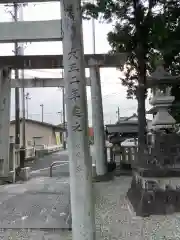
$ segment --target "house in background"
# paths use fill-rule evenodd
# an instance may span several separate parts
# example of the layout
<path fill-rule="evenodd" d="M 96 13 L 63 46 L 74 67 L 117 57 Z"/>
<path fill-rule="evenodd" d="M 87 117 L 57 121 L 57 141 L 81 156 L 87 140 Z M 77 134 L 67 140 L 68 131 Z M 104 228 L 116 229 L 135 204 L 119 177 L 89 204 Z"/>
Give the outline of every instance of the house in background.
<path fill-rule="evenodd" d="M 135 112 L 134 114 L 128 117 L 120 117 L 119 121 L 115 124 L 117 124 L 121 123 L 125 121 L 128 123 L 133 123 L 138 125 L 138 116 Z M 152 120 L 146 118 L 147 128 L 148 129 L 152 128 L 151 127 L 151 124 Z M 147 111 L 146 114 L 149 114 Z"/>
<path fill-rule="evenodd" d="M 64 129 L 62 127 L 48 123 L 38 121 L 30 119 L 26 119 L 25 129 L 26 133 L 26 146 L 43 145 L 61 145 L 62 143 Z M 9 130 L 10 138 L 10 142 L 14 142 L 15 140 L 15 120 L 14 120 L 10 122 L 10 132 Z M 22 133 L 23 122 L 21 118 L 20 121 L 20 132 Z M 22 134 L 20 134 L 20 145 L 22 145 Z"/>
<path fill-rule="evenodd" d="M 123 141 L 128 138 L 137 138 L 138 136 L 138 115 L 134 113 L 132 116 L 128 117 L 120 117 L 118 121 L 114 124 L 110 124 L 106 125 L 106 130 L 107 134 L 109 137 L 109 141 L 112 143 L 117 144 Z M 146 119 L 147 125 L 147 130 L 150 129 L 151 123 L 152 121 L 148 119 Z"/>

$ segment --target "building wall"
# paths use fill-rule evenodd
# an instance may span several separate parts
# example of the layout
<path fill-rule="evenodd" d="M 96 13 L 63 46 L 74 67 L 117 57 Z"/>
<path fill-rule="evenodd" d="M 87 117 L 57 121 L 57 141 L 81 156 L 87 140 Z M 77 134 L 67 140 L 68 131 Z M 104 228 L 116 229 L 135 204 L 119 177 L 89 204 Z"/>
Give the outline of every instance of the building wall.
<path fill-rule="evenodd" d="M 31 122 L 26 122 L 26 142 L 27 146 L 30 142 L 33 144 L 34 144 L 34 137 L 43 137 L 38 139 L 39 144 L 51 145 L 49 144 L 55 145 L 56 143 L 56 138 L 55 133 L 52 127 L 50 127 L 35 123 Z M 13 123 L 11 123 L 10 127 L 10 131 L 9 136 L 11 137 L 12 135 L 14 140 L 15 133 L 15 124 Z M 21 134 L 20 143 L 21 145 L 22 143 L 22 136 Z M 22 133 L 22 121 L 20 127 Z"/>

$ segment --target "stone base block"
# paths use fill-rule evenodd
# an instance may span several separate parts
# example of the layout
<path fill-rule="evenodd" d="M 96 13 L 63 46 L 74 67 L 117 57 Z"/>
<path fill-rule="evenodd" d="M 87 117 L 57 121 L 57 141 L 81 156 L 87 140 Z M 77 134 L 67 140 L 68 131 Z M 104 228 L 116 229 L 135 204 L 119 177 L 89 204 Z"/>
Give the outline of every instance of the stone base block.
<path fill-rule="evenodd" d="M 31 169 L 30 167 L 24 167 L 26 168 L 22 168 L 20 172 L 19 177 L 21 180 L 26 181 L 30 179 L 30 175 Z"/>
<path fill-rule="evenodd" d="M 128 200 L 129 200 L 133 208 L 133 209 L 137 216 L 146 217 L 150 216 L 151 215 L 163 215 L 172 214 L 176 212 L 180 212 L 180 191 L 179 186 L 171 185 L 158 185 L 158 180 L 156 179 L 148 179 L 138 178 L 137 176 L 133 176 L 133 177 L 130 188 L 127 193 Z M 167 183 L 167 178 L 166 181 Z"/>

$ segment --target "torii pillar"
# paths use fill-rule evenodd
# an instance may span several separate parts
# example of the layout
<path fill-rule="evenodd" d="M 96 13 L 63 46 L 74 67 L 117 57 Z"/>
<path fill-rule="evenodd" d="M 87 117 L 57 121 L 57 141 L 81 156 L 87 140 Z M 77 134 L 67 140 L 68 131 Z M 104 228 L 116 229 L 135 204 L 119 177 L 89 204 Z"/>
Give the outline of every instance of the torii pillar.
<path fill-rule="evenodd" d="M 3 68 L 5 69 L 0 69 L 0 177 L 8 177 L 9 171 L 9 133 L 10 117 L 10 113 L 11 93 L 11 79 L 10 72 L 11 72 L 9 68 Z"/>
<path fill-rule="evenodd" d="M 105 140 L 104 121 L 103 114 L 102 95 L 101 90 L 100 73 L 100 69 L 96 62 L 92 58 L 89 63 L 91 67 L 90 68 L 91 89 L 91 93 L 92 111 L 92 121 L 94 133 L 94 152 L 92 157 L 94 158 L 93 161 L 95 162 L 96 166 L 96 174 L 100 176 L 105 175 L 107 172 L 107 157 L 105 145 Z"/>
<path fill-rule="evenodd" d="M 83 39 L 82 28 L 82 17 L 80 0 L 62 0 L 61 3 L 62 30 L 63 34 L 63 51 L 64 73 L 66 95 L 67 117 L 68 141 L 68 147 L 70 171 L 71 210 L 72 214 L 72 234 L 73 240 L 95 240 L 95 224 L 92 179 L 92 164 L 90 156 L 88 132 L 88 118 L 87 109 L 86 86 L 84 59 Z"/>

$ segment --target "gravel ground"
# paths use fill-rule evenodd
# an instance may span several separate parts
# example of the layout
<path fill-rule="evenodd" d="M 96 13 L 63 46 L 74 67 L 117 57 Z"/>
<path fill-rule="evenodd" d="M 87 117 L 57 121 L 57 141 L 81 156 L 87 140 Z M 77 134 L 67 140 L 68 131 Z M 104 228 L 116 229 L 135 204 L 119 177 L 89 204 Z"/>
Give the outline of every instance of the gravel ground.
<path fill-rule="evenodd" d="M 94 187 L 96 198 L 96 226 L 97 240 L 160 240 L 158 239 L 167 240 L 180 240 L 180 214 L 176 214 L 169 216 L 152 216 L 148 218 L 144 218 L 136 217 L 131 209 L 125 196 L 131 180 L 131 177 L 122 176 L 108 182 L 103 182 L 95 183 Z M 0 239 L 11 240 L 9 239 L 26 240 L 68 240 L 72 239 L 71 232 L 67 231 L 68 230 L 63 231 L 58 229 L 15 229 L 9 229 L 3 230 L 0 233 Z"/>
<path fill-rule="evenodd" d="M 180 240 L 180 214 L 176 214 L 168 216 L 152 216 L 148 218 L 141 218 L 136 216 L 126 199 L 126 193 L 131 181 L 131 177 L 122 176 L 114 179 L 113 181 L 104 183 L 96 183 L 95 189 L 96 193 L 96 213 L 97 239 L 100 240 L 102 239 L 111 240 L 157 240 L 161 239 L 166 240 Z"/>

